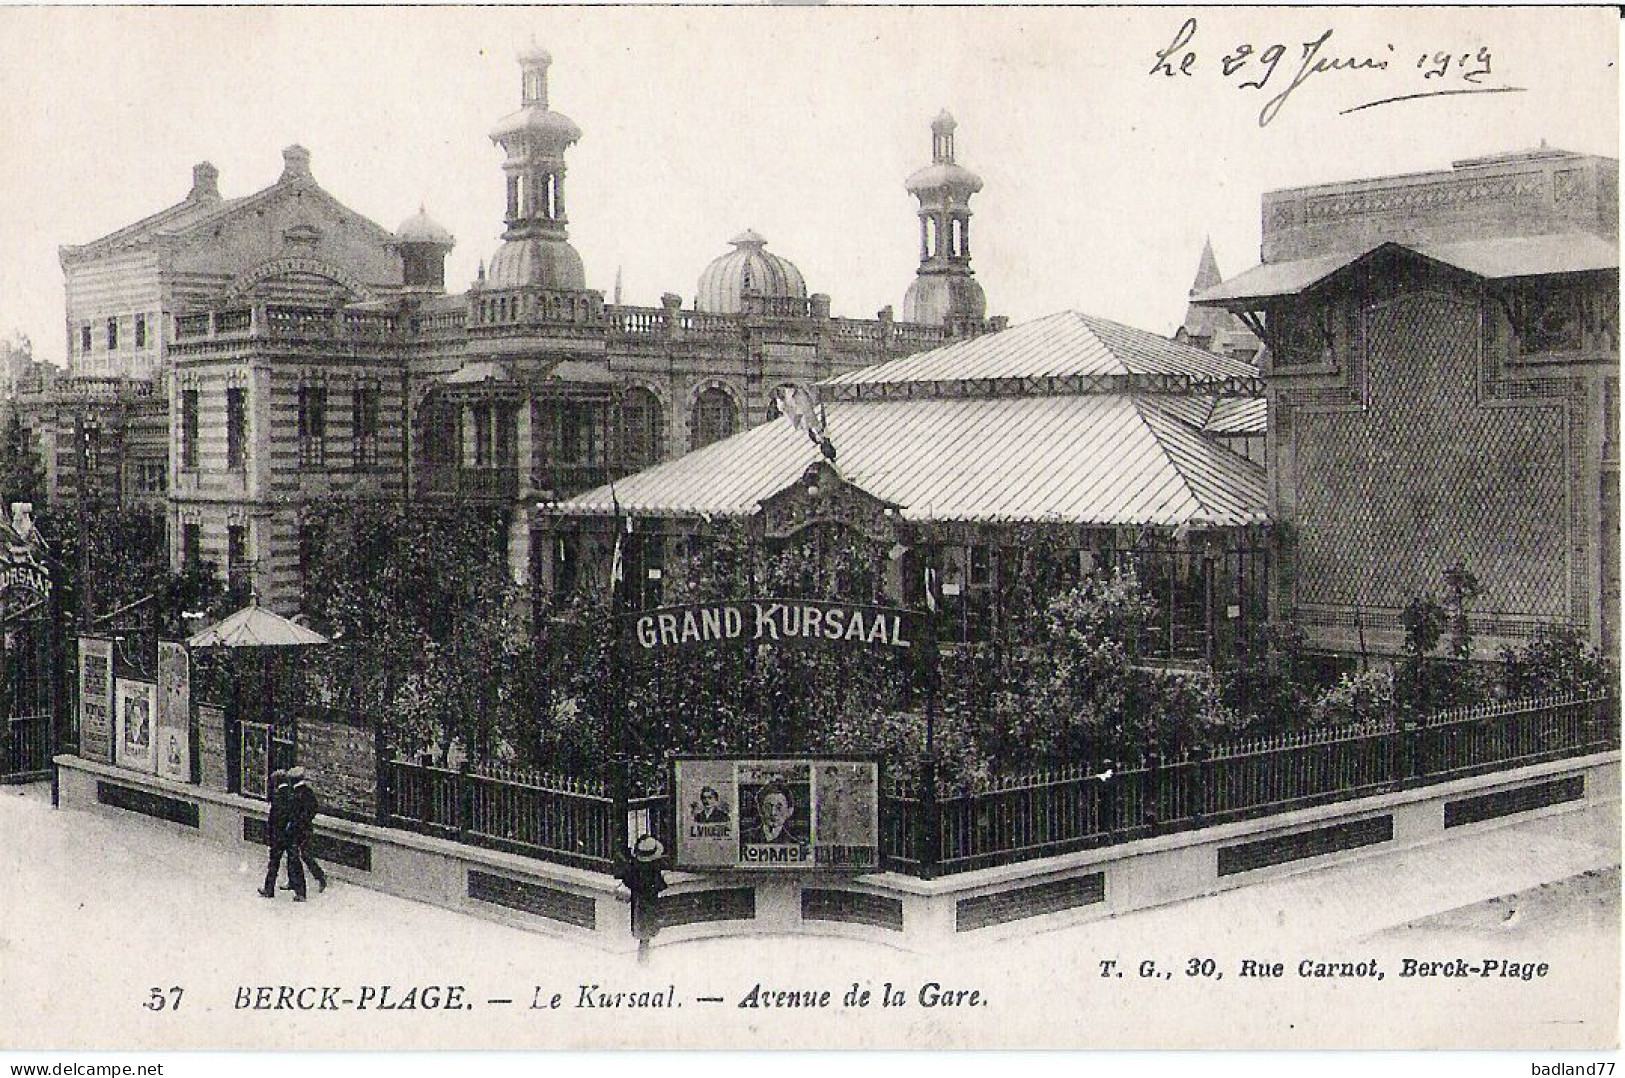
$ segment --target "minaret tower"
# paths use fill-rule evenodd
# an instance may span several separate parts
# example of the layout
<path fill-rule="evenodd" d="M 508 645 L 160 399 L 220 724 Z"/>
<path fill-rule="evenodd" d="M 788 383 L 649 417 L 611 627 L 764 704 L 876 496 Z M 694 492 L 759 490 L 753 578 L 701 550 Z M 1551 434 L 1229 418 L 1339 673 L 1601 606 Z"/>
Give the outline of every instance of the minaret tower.
<path fill-rule="evenodd" d="M 505 152 L 506 204 L 504 242 L 491 263 L 488 285 L 497 288 L 531 285 L 560 290 L 584 289 L 582 262 L 567 240 L 565 200 L 565 151 L 582 136 L 579 127 L 566 116 L 550 109 L 548 97 L 548 70 L 553 60 L 548 52 L 534 45 L 519 57 L 522 74 L 521 108 L 498 123 L 489 135 Z"/>
<path fill-rule="evenodd" d="M 955 163 L 955 119 L 944 109 L 932 123 L 932 164 L 911 174 L 904 186 L 919 200 L 921 262 L 915 279 L 904 298 L 903 316 L 906 321 L 952 327 L 985 319 L 986 298 L 970 267 L 970 196 L 982 189 L 981 177 Z"/>

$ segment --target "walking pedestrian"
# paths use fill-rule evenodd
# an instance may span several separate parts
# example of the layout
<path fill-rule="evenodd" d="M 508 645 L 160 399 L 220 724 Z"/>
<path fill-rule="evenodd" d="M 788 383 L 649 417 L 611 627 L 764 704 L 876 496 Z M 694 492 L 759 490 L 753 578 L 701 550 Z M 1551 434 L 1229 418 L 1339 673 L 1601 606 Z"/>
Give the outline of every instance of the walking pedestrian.
<path fill-rule="evenodd" d="M 269 856 L 267 870 L 259 894 L 265 898 L 274 898 L 279 867 L 285 855 L 288 860 L 288 874 L 296 902 L 306 901 L 306 883 L 298 851 L 298 834 L 296 824 L 296 806 L 293 785 L 286 772 L 279 771 L 273 773 L 268 825 Z"/>
<path fill-rule="evenodd" d="M 632 858 L 618 875 L 631 894 L 631 929 L 638 942 L 637 962 L 647 964 L 652 940 L 659 931 L 659 924 L 657 903 L 659 894 L 666 888 L 666 881 L 660 867 L 664 852 L 663 844 L 651 835 L 645 834 L 638 839 L 632 850 Z"/>
<path fill-rule="evenodd" d="M 327 885 L 326 874 L 312 854 L 314 821 L 319 811 L 318 799 L 308 781 L 306 773 L 302 766 L 297 766 L 289 770 L 288 777 L 292 783 L 294 807 L 294 824 L 296 835 L 297 860 L 302 863 L 304 870 L 316 881 L 318 892 L 324 892 Z M 290 857 L 290 888 L 292 883 L 292 864 L 294 859 Z"/>

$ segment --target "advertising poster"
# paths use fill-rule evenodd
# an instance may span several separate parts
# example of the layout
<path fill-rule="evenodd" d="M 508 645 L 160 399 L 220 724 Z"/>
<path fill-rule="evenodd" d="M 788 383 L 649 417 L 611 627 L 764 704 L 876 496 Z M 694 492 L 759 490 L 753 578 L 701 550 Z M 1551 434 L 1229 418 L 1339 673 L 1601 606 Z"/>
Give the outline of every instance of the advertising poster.
<path fill-rule="evenodd" d="M 811 809 L 812 805 L 811 767 L 808 762 L 739 762 L 736 773 L 739 813 L 738 861 L 742 867 L 810 867 L 812 863 Z"/>
<path fill-rule="evenodd" d="M 815 765 L 815 813 L 814 820 L 815 854 L 818 866 L 836 869 L 870 869 L 876 867 L 878 844 L 878 765 L 871 761 L 821 761 Z"/>
<path fill-rule="evenodd" d="M 745 760 L 684 758 L 675 762 L 675 786 L 677 801 L 677 865 L 694 869 L 742 869 L 870 871 L 878 864 L 878 766 L 872 761 L 816 759 Z"/>
<path fill-rule="evenodd" d="M 156 688 L 154 683 L 134 680 L 116 679 L 117 718 L 116 763 L 120 766 L 149 773 L 156 772 L 156 732 L 155 728 Z"/>
<path fill-rule="evenodd" d="M 157 751 L 158 773 L 164 777 L 182 782 L 191 782 L 192 767 L 190 743 L 190 667 L 188 654 L 182 644 L 161 641 L 158 645 L 157 728 Z"/>
<path fill-rule="evenodd" d="M 737 863 L 738 847 L 735 827 L 737 820 L 734 774 L 735 762 L 730 760 L 679 760 L 677 766 L 676 834 L 679 857 L 683 864 L 699 868 L 733 868 Z"/>
<path fill-rule="evenodd" d="M 83 637 L 79 641 L 80 751 L 85 758 L 105 763 L 114 763 L 113 684 L 112 640 Z"/>

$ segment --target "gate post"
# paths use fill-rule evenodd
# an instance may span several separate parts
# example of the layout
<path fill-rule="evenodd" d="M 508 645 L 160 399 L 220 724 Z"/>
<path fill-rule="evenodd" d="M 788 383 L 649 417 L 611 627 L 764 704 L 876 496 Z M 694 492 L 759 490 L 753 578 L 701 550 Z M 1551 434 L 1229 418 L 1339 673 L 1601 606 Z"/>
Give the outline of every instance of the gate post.
<path fill-rule="evenodd" d="M 1152 835 L 1159 833 L 1164 815 L 1164 807 L 1168 799 L 1167 781 L 1168 775 L 1163 766 L 1163 755 L 1160 748 L 1153 748 L 1146 760 L 1146 776 L 1147 802 L 1143 807 L 1141 821 Z"/>
<path fill-rule="evenodd" d="M 1184 764 L 1186 773 L 1186 798 L 1185 803 L 1186 815 L 1198 823 L 1204 814 L 1207 782 L 1207 762 L 1211 755 L 1211 750 L 1202 745 L 1196 745 L 1189 750 Z"/>
<path fill-rule="evenodd" d="M 472 825 L 473 785 L 471 774 L 471 762 L 466 758 L 460 762 L 455 778 L 456 786 L 457 826 L 459 841 L 466 841 Z"/>
<path fill-rule="evenodd" d="M 921 814 L 924 832 L 920 846 L 920 866 L 922 879 L 933 879 L 939 874 L 942 848 L 941 837 L 941 810 L 937 790 L 937 767 L 935 759 L 928 759 L 925 765 L 921 801 Z"/>
<path fill-rule="evenodd" d="M 389 822 L 393 800 L 390 785 L 391 773 L 386 730 L 381 712 L 373 719 L 373 728 L 375 763 L 375 819 L 378 824 L 383 825 Z"/>

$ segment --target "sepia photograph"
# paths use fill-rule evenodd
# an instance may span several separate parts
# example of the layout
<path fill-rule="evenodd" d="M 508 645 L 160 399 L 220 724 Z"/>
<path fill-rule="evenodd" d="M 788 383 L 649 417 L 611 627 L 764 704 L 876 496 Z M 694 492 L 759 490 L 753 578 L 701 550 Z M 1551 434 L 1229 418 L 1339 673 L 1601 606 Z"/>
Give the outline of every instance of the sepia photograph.
<path fill-rule="evenodd" d="M 15 1073 L 440 1073 L 463 1064 L 358 1053 L 820 1049 L 1499 1050 L 1514 1073 L 1609 1075 L 1620 1042 L 1619 10 L 1613 8 L 790 6 L 0 7 L 0 857 L 0 1059 Z M 550 1057 L 502 1056 L 498 1073 L 535 1073 Z"/>

